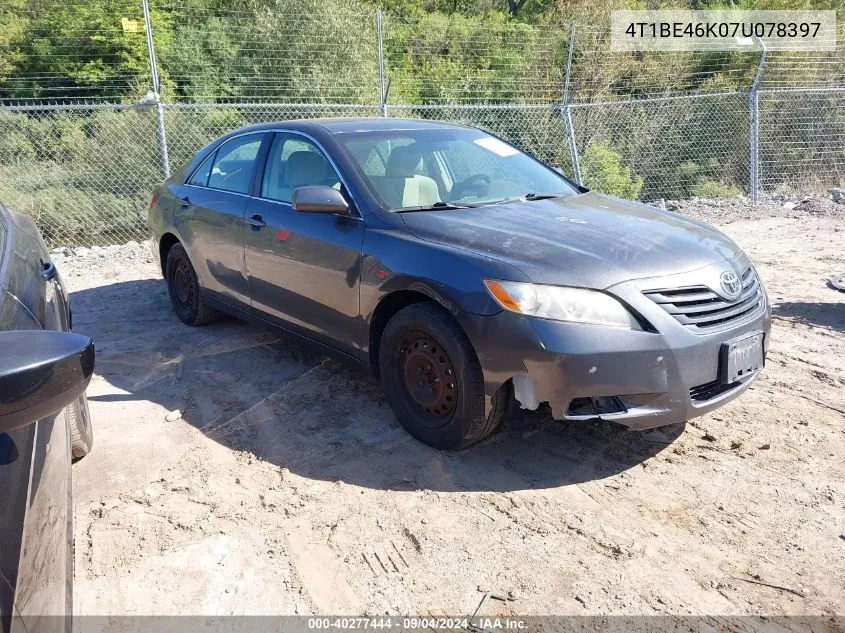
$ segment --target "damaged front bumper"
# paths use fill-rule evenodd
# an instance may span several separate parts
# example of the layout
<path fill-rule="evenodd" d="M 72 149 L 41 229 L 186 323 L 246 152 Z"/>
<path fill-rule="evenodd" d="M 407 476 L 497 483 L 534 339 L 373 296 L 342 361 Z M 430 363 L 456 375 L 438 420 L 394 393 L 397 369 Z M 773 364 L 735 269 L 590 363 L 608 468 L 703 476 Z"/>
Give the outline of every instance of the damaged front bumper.
<path fill-rule="evenodd" d="M 643 284 L 634 282 L 610 289 L 630 305 L 654 326 L 654 332 L 546 320 L 504 311 L 492 316 L 463 315 L 464 327 L 477 352 L 484 374 L 488 405 L 493 394 L 508 380 L 513 380 L 515 398 L 523 408 L 535 409 L 542 402 L 549 402 L 555 420 L 601 419 L 616 422 L 632 429 L 643 429 L 682 422 L 721 406 L 747 389 L 756 377 L 756 373 L 731 384 L 722 384 L 720 356 L 723 342 L 757 332 L 763 333 L 764 356 L 768 347 L 771 321 L 768 302 L 764 300 L 763 308 L 741 322 L 717 331 L 704 334 L 690 330 L 642 294 Z"/>

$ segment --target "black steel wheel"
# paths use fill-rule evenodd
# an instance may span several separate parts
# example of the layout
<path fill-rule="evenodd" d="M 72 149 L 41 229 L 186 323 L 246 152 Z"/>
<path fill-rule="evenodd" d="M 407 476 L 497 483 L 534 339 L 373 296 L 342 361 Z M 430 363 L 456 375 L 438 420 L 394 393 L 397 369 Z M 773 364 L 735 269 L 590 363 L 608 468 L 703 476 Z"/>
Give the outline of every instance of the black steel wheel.
<path fill-rule="evenodd" d="M 494 396 L 491 411 L 485 416 L 485 399 L 483 375 L 474 350 L 463 331 L 451 315 L 434 303 L 419 302 L 398 311 L 385 327 L 379 346 L 380 372 L 388 401 L 401 424 L 416 438 L 436 448 L 445 449 L 461 449 L 486 437 L 499 425 L 506 409 L 508 389 L 503 388 Z"/>
<path fill-rule="evenodd" d="M 165 277 L 170 298 L 176 315 L 185 323 L 189 325 L 202 325 L 212 322 L 218 318 L 219 314 L 205 302 L 195 271 L 183 246 L 177 243 L 172 246 L 168 252 L 165 267 Z"/>
<path fill-rule="evenodd" d="M 457 385 L 454 367 L 444 348 L 427 333 L 418 331 L 410 331 L 407 335 L 401 345 L 402 360 L 404 368 L 404 384 L 407 395 L 430 419 L 432 429 L 447 423 L 457 404 Z"/>

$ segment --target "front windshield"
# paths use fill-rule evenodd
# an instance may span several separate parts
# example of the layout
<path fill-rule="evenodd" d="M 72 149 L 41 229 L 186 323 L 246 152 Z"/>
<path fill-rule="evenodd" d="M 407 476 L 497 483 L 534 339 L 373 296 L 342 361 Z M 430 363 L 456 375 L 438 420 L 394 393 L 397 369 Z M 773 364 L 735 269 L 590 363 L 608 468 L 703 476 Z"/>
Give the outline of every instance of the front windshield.
<path fill-rule="evenodd" d="M 430 128 L 426 129 L 344 133 L 338 136 L 351 155 L 361 173 L 386 206 L 395 211 L 421 209 L 447 205 L 472 206 L 491 204 L 524 198 L 528 194 L 545 194 L 568 195 L 578 192 L 574 186 L 558 173 L 512 146 L 479 130 L 468 128 Z"/>

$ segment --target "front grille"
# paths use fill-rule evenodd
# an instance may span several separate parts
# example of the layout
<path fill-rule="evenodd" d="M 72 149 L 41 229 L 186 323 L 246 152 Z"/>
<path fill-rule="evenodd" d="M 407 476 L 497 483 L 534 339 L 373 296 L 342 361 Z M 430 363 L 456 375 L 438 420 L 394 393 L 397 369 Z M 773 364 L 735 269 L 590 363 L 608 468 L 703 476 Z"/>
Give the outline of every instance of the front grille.
<path fill-rule="evenodd" d="M 647 296 L 688 329 L 701 333 L 723 328 L 748 320 L 759 313 L 763 306 L 763 293 L 758 277 L 750 265 L 742 274 L 742 292 L 736 300 L 730 301 L 724 299 L 705 286 L 695 286 L 644 292 Z"/>
<path fill-rule="evenodd" d="M 692 401 L 697 402 L 704 402 L 713 399 L 720 395 L 737 387 L 740 383 L 737 382 L 729 384 L 724 384 L 719 379 L 705 384 L 699 385 L 690 389 L 690 396 Z"/>

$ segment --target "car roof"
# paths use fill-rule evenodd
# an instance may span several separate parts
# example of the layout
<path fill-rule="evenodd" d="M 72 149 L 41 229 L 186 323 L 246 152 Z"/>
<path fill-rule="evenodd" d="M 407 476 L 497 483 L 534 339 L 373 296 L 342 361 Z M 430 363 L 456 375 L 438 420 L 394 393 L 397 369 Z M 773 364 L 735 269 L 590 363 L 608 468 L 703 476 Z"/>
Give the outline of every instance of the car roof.
<path fill-rule="evenodd" d="M 339 133 L 408 130 L 448 128 L 467 128 L 465 125 L 430 120 L 410 119 L 403 119 L 383 117 L 381 118 L 356 118 L 319 120 L 314 122 L 335 134 Z"/>
<path fill-rule="evenodd" d="M 391 131 L 429 129 L 468 128 L 464 125 L 437 121 L 414 119 L 405 119 L 385 117 L 374 117 L 370 118 L 323 118 L 277 121 L 246 126 L 234 131 L 240 134 L 246 132 L 267 130 L 282 127 L 295 130 L 307 131 L 314 127 L 320 127 L 333 134 L 340 134 L 358 132 Z"/>

